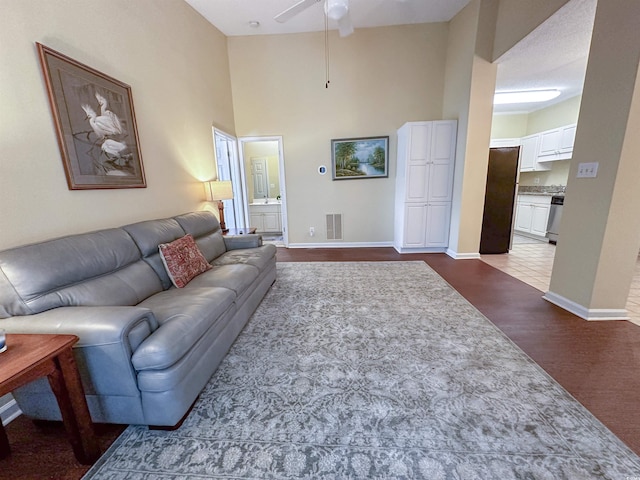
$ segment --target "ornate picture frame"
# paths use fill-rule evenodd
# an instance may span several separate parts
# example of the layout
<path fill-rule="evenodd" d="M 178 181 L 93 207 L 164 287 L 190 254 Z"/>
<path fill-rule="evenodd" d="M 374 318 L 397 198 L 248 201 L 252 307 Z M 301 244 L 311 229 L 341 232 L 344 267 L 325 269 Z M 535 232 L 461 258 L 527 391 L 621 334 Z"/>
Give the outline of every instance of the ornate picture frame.
<path fill-rule="evenodd" d="M 64 55 L 40 43 L 36 43 L 45 80 L 69 190 L 132 188 L 145 188 L 146 184 L 139 142 L 130 86 Z"/>
<path fill-rule="evenodd" d="M 376 178 L 384 178 L 388 177 L 388 150 L 389 136 L 382 136 L 378 137 L 373 137 L 338 139 L 331 140 L 332 150 L 332 168 L 333 180 Z"/>

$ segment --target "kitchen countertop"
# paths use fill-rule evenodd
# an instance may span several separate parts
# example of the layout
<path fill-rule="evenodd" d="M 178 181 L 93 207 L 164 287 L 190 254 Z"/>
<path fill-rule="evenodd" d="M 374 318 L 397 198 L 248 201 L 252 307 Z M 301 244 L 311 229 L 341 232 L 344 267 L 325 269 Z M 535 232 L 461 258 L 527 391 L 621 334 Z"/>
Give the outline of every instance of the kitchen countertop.
<path fill-rule="evenodd" d="M 518 195 L 534 195 L 547 196 L 564 195 L 566 187 L 565 185 L 520 185 L 518 189 Z"/>
<path fill-rule="evenodd" d="M 265 203 L 264 201 L 255 202 L 249 203 L 249 206 L 265 206 L 276 205 L 280 206 L 281 205 L 281 201 L 279 200 L 273 200 L 275 201 L 270 201 Z"/>

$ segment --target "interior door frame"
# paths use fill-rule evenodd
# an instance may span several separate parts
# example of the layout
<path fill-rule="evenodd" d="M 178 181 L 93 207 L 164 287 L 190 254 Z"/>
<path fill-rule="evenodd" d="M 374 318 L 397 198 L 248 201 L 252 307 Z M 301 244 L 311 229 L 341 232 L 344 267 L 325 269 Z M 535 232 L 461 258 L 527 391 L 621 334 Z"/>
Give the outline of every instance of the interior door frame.
<path fill-rule="evenodd" d="M 238 153 L 240 169 L 240 175 L 242 182 L 242 186 L 245 217 L 244 218 L 246 226 L 250 226 L 248 198 L 247 185 L 247 174 L 245 166 L 244 147 L 245 143 L 265 141 L 274 141 L 278 143 L 279 171 L 280 192 L 281 200 L 281 220 L 284 246 L 288 247 L 289 243 L 288 232 L 287 207 L 287 202 L 283 145 L 283 136 L 248 136 L 246 137 L 238 137 Z"/>
<path fill-rule="evenodd" d="M 234 136 L 218 128 L 212 127 L 215 161 L 217 175 L 219 176 L 218 167 L 220 159 L 217 158 L 218 152 L 216 143 L 217 141 L 216 137 L 219 136 L 225 139 L 229 145 L 233 146 L 232 158 L 229 159 L 230 167 L 230 173 L 234 195 L 233 205 L 236 227 L 241 227 L 248 224 L 245 219 L 247 215 L 246 210 L 246 202 L 241 169 L 241 163 L 238 150 L 238 139 Z"/>

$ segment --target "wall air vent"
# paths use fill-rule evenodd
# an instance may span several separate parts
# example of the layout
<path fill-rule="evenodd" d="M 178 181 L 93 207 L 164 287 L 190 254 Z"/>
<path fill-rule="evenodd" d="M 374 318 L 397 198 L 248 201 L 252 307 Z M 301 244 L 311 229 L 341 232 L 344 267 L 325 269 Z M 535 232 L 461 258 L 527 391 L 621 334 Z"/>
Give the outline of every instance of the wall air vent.
<path fill-rule="evenodd" d="M 343 240 L 342 214 L 326 214 L 326 224 L 327 240 Z"/>

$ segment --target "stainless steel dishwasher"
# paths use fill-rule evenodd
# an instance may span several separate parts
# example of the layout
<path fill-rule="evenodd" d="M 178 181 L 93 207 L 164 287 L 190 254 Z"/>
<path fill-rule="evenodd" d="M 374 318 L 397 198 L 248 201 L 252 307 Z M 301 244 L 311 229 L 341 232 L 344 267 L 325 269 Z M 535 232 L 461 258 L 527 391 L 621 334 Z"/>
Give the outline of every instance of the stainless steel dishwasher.
<path fill-rule="evenodd" d="M 561 221 L 563 205 L 564 203 L 564 195 L 554 195 L 551 200 L 550 211 L 548 220 L 547 231 L 546 237 L 549 239 L 549 243 L 556 244 L 558 239 L 559 226 Z"/>

